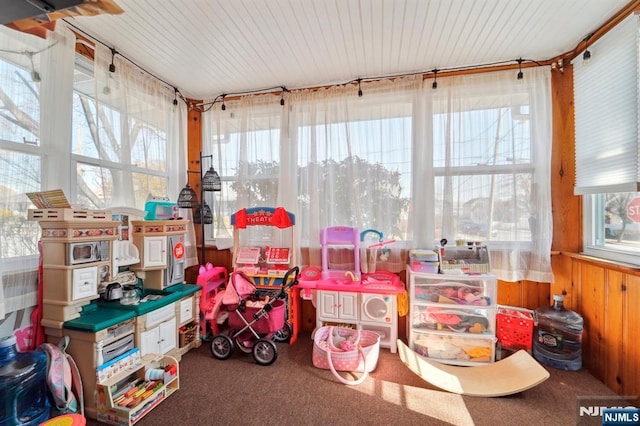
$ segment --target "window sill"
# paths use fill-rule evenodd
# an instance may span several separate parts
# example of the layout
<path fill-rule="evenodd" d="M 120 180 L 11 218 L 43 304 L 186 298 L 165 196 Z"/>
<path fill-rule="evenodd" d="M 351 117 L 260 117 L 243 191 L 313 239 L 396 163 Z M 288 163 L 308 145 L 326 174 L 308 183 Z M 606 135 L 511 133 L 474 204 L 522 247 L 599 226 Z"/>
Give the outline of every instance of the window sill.
<path fill-rule="evenodd" d="M 582 253 L 560 252 L 561 255 L 565 256 L 587 263 L 595 265 L 622 272 L 640 276 L 640 268 L 636 265 L 604 259 Z"/>

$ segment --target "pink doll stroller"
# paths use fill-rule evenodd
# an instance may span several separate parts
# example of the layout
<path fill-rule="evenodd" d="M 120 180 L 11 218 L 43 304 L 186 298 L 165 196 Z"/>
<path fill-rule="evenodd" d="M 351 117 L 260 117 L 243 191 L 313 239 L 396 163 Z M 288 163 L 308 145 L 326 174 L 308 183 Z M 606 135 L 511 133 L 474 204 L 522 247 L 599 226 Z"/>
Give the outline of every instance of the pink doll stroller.
<path fill-rule="evenodd" d="M 286 306 L 285 299 L 287 290 L 298 283 L 299 268 L 296 266 L 288 271 L 283 278 L 281 290 L 274 296 L 264 299 L 258 292 L 252 281 L 241 271 L 233 272 L 221 300 L 221 309 L 228 313 L 228 324 L 229 330 L 225 333 L 214 335 L 211 344 L 211 352 L 214 357 L 221 360 L 229 359 L 235 346 L 246 354 L 251 353 L 256 363 L 263 366 L 271 365 L 277 358 L 278 353 L 275 341 L 278 333 L 285 328 Z M 293 279 L 289 278 L 293 272 Z"/>

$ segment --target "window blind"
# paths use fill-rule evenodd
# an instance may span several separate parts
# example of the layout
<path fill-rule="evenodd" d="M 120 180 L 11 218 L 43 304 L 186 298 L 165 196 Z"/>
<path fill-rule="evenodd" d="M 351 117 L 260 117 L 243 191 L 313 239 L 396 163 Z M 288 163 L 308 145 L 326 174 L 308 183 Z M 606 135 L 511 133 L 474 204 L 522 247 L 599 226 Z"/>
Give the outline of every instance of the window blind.
<path fill-rule="evenodd" d="M 576 175 L 574 194 L 578 195 L 617 192 L 637 192 L 640 184 L 639 131 L 638 49 L 639 19 L 637 14 L 632 14 L 588 48 L 591 53 L 591 59 L 585 62 L 581 54 L 574 59 L 575 147 Z"/>

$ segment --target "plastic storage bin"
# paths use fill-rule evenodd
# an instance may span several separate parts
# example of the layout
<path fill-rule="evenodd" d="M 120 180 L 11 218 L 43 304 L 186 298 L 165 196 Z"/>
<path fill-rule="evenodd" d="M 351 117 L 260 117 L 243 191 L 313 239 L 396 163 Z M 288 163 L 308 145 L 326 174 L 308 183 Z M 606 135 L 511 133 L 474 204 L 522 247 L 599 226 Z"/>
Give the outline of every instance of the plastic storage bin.
<path fill-rule="evenodd" d="M 494 304 L 497 299 L 497 279 L 492 274 L 461 275 L 431 274 L 415 273 L 415 283 L 413 291 L 411 295 L 412 300 L 444 304 L 450 304 L 480 306 L 488 306 Z"/>
<path fill-rule="evenodd" d="M 468 334 L 461 334 L 450 332 L 421 332 L 411 332 L 411 348 L 417 353 L 430 359 L 444 363 L 459 365 L 479 365 L 491 363 L 495 361 L 495 336 L 472 335 Z"/>
<path fill-rule="evenodd" d="M 416 303 L 411 318 L 411 327 L 421 329 L 443 331 L 449 331 L 459 333 L 466 333 L 490 335 L 495 335 L 495 323 L 496 307 L 491 307 L 482 308 L 480 307 L 459 305 L 451 306 L 446 306 L 442 304 L 433 304 L 433 303 L 421 305 Z"/>
<path fill-rule="evenodd" d="M 438 273 L 439 269 L 439 261 L 438 254 L 432 250 L 428 250 L 412 249 L 409 254 L 410 259 L 409 263 L 412 270 L 416 272 L 431 273 Z"/>
<path fill-rule="evenodd" d="M 523 349 L 530 352 L 532 349 L 535 318 L 534 311 L 522 308 L 505 306 L 499 306 L 496 315 L 496 334 L 498 342 L 503 348 L 515 350 L 519 350 Z"/>
<path fill-rule="evenodd" d="M 44 352 L 35 351 L 27 352 L 17 352 L 15 336 L 11 336 L 0 340 L 0 426 L 11 425 L 38 425 L 50 418 L 49 406 L 47 396 L 48 387 L 46 380 L 46 375 L 48 358 Z"/>

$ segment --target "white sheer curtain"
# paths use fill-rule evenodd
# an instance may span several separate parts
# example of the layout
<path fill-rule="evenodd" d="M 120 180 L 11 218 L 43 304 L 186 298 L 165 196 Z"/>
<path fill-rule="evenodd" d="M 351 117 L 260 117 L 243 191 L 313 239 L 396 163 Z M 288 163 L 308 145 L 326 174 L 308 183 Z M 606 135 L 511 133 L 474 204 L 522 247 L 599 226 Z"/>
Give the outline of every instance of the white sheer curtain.
<path fill-rule="evenodd" d="M 243 207 L 282 206 L 296 214 L 297 245 L 318 248 L 320 229 L 338 225 L 377 230 L 398 242 L 390 246 L 393 259 L 385 266 L 396 272 L 404 268 L 406 248 L 432 248 L 439 239 L 480 241 L 489 247 L 493 256 L 492 271 L 502 280 L 553 281 L 550 266 L 551 226 L 550 181 L 551 123 L 550 70 L 546 68 L 524 70 L 524 80 L 517 80 L 513 72 L 500 72 L 438 79 L 439 87 L 435 90 L 419 76 L 361 84 L 363 96 L 359 97 L 355 85 L 296 91 L 285 96 L 285 107 L 279 106 L 279 96 L 267 95 L 250 96 L 233 103 L 227 102 L 225 112 L 217 105 L 204 115 L 205 150 L 213 155 L 225 183 L 218 212 L 223 216 L 218 223 L 224 229 L 224 215 Z M 313 250 L 309 263 L 318 264 L 317 250 Z"/>
<path fill-rule="evenodd" d="M 413 134 L 412 124 L 413 104 L 422 82 L 420 76 L 393 81 L 383 81 L 362 84 L 363 97 L 357 96 L 357 87 L 349 86 L 332 87 L 315 91 L 298 91 L 290 97 L 288 152 L 293 152 L 297 173 L 296 184 L 280 185 L 280 194 L 297 191 L 286 196 L 297 201 L 297 210 L 301 219 L 298 233 L 300 246 L 311 246 L 309 262 L 316 264 L 320 262 L 318 246 L 320 230 L 326 227 L 339 225 L 355 227 L 361 230 L 374 229 L 382 233 L 385 239 L 408 241 L 413 240 L 413 230 L 408 227 L 407 214 L 411 198 L 411 165 Z M 391 246 L 386 268 L 398 272 L 405 267 L 400 255 L 401 243 Z M 363 250 L 360 264 L 367 270 L 367 254 Z M 346 253 L 341 261 L 349 261 Z"/>
<path fill-rule="evenodd" d="M 232 231 L 229 221 L 230 215 L 243 208 L 258 207 L 282 207 L 295 213 L 295 207 L 280 197 L 278 191 L 280 174 L 285 164 L 281 160 L 283 145 L 281 139 L 286 133 L 286 129 L 281 128 L 286 109 L 279 105 L 279 99 L 270 94 L 262 96 L 248 96 L 225 102 L 225 111 L 219 104 L 203 115 L 204 155 L 212 155 L 213 166 L 219 173 L 222 179 L 222 188 L 220 192 L 205 193 L 206 202 L 212 207 L 214 214 L 214 224 L 207 234 L 207 239 L 213 239 L 218 248 L 229 248 L 232 244 Z M 259 238 L 254 235 L 270 231 L 269 227 L 252 227 L 243 232 L 248 239 Z M 278 233 L 274 233 L 272 238 L 277 238 Z"/>
<path fill-rule="evenodd" d="M 175 90 L 118 55 L 113 56 L 110 49 L 97 43 L 95 50 L 94 76 L 96 101 L 108 108 L 96 110 L 96 114 L 112 115 L 105 121 L 111 123 L 111 129 L 105 127 L 100 144 L 102 159 L 110 159 L 126 166 L 119 169 L 111 168 L 113 187 L 111 205 L 143 208 L 147 195 L 166 196 L 175 202 L 186 178 L 187 154 L 186 134 L 187 110 L 185 103 L 180 100 L 174 105 L 176 94 Z M 194 233 L 191 225 L 186 244 L 187 266 L 198 264 Z M 96 116 L 95 123 L 105 122 L 104 117 Z M 113 61 L 116 71 L 111 73 L 108 68 Z M 133 185 L 142 185 L 148 192 L 144 192 Z M 144 177 L 137 170 L 144 171 Z"/>
<path fill-rule="evenodd" d="M 428 93 L 432 97 L 433 161 L 435 178 L 434 199 L 436 237 L 472 240 L 479 239 L 486 243 L 491 252 L 492 272 L 505 281 L 529 280 L 543 282 L 553 282 L 550 264 L 552 225 L 550 174 L 551 148 L 551 103 L 550 70 L 547 66 L 524 70 L 524 79 L 518 81 L 511 71 L 460 76 L 439 80 L 438 90 Z"/>
<path fill-rule="evenodd" d="M 29 349 L 33 344 L 32 309 L 37 303 L 37 246 L 40 230 L 37 222 L 27 221 L 27 210 L 31 204 L 25 193 L 69 185 L 69 171 L 68 146 L 61 149 L 61 143 L 68 144 L 70 131 L 71 101 L 75 37 L 60 21 L 45 39 L 0 26 L 0 107 L 2 111 L 0 122 L 0 208 L 4 213 L 0 219 L 0 336 L 15 335 L 20 349 Z"/>

